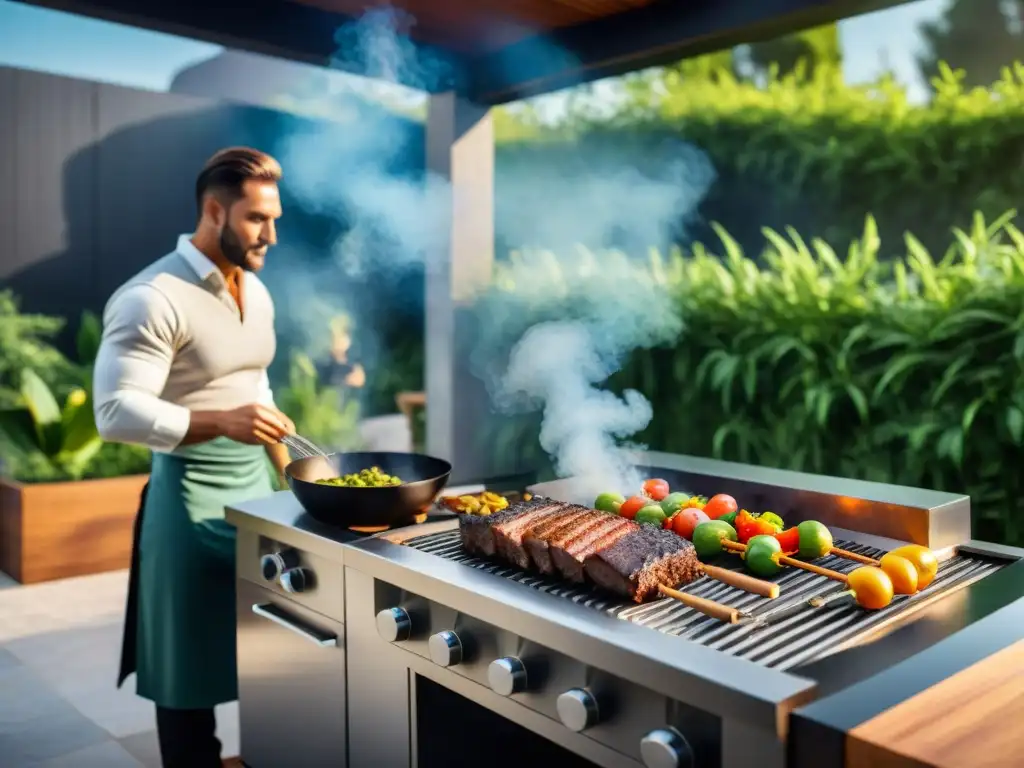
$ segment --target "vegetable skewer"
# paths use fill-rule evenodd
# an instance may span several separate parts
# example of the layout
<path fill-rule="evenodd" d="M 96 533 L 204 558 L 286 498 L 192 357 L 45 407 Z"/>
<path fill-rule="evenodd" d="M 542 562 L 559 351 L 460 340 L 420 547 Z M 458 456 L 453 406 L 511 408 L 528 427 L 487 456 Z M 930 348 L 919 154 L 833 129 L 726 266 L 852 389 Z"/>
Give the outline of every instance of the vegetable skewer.
<path fill-rule="evenodd" d="M 886 607 L 891 601 L 894 595 L 893 583 L 888 574 L 880 568 L 872 566 L 863 566 L 852 571 L 849 575 L 801 561 L 782 554 L 780 545 L 774 538 L 767 536 L 758 536 L 746 546 L 723 537 L 721 544 L 723 550 L 741 552 L 749 563 L 751 554 L 756 554 L 777 566 L 785 565 L 817 574 L 844 584 L 851 588 L 849 592 L 861 607 L 872 610 L 876 610 Z M 765 561 L 758 567 L 764 567 Z"/>

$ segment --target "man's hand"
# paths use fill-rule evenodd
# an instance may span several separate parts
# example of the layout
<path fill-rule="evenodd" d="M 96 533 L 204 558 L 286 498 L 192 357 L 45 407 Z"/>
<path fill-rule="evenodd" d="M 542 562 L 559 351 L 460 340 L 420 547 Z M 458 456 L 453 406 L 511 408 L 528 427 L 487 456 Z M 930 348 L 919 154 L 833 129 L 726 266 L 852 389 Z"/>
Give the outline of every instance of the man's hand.
<path fill-rule="evenodd" d="M 250 404 L 221 413 L 221 432 L 225 436 L 240 443 L 270 445 L 278 444 L 284 436 L 295 433 L 295 426 L 288 417 L 273 407 L 257 404 Z"/>
<path fill-rule="evenodd" d="M 356 364 L 345 378 L 343 383 L 350 388 L 360 388 L 364 386 L 366 382 L 366 376 L 362 365 Z"/>

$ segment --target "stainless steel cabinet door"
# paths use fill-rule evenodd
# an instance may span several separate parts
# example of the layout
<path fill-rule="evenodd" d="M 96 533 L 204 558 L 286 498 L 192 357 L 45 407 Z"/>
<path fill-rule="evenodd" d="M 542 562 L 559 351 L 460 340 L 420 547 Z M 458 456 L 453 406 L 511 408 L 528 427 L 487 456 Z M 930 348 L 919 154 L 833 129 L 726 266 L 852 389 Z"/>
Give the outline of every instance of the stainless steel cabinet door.
<path fill-rule="evenodd" d="M 302 607 L 268 590 L 240 580 L 237 593 L 239 698 L 241 757 L 250 768 L 339 768 L 346 767 L 346 685 L 343 625 Z"/>

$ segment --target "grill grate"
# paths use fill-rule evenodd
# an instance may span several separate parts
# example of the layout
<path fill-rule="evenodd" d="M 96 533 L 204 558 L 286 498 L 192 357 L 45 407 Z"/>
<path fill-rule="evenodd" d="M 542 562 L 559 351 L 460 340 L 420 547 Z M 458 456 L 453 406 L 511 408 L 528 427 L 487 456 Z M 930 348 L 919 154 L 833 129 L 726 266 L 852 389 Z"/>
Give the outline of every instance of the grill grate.
<path fill-rule="evenodd" d="M 1001 568 L 1005 562 L 959 554 L 942 563 L 936 578 L 928 588 L 912 596 L 897 596 L 888 607 L 877 611 L 865 611 L 843 599 L 817 609 L 807 604 L 811 598 L 844 592 L 844 585 L 809 572 L 787 567 L 775 580 L 781 587 L 781 596 L 772 601 L 705 577 L 681 589 L 688 593 L 729 605 L 755 618 L 732 626 L 711 618 L 667 597 L 639 606 L 590 587 L 522 571 L 507 564 L 467 554 L 462 548 L 458 530 L 429 534 L 404 541 L 412 548 L 494 574 L 623 619 L 782 671 L 811 662 L 936 594 L 977 581 Z M 815 563 L 847 574 L 861 564 L 831 555 Z M 878 559 L 885 552 L 852 542 L 836 540 L 835 546 Z"/>

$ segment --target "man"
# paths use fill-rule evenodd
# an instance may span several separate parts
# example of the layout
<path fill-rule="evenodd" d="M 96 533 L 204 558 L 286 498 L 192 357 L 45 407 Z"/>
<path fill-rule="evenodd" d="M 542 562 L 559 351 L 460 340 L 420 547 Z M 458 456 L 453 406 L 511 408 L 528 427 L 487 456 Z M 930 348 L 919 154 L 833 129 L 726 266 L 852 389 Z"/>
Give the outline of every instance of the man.
<path fill-rule="evenodd" d="M 289 457 L 279 440 L 295 428 L 275 407 L 266 372 L 275 352 L 274 311 L 268 291 L 256 276 L 276 239 L 275 222 L 282 215 L 277 183 L 282 171 L 274 158 L 247 147 L 219 151 L 206 163 L 195 183 L 199 220 L 194 234 L 180 236 L 176 250 L 140 272 L 115 292 L 105 308 L 103 336 L 94 371 L 95 414 L 99 432 L 105 440 L 146 445 L 153 450 L 152 472 L 137 518 L 119 685 L 136 670 L 138 694 L 155 702 L 161 755 L 165 768 L 213 768 L 222 764 L 213 706 L 238 698 L 235 641 L 234 529 L 224 521 L 224 505 L 272 493 L 262 445 L 281 475 Z"/>

